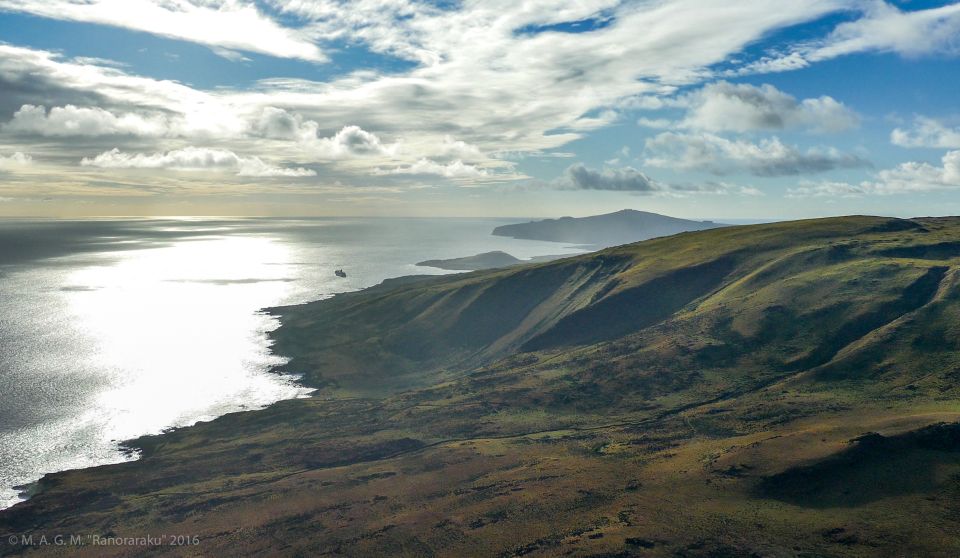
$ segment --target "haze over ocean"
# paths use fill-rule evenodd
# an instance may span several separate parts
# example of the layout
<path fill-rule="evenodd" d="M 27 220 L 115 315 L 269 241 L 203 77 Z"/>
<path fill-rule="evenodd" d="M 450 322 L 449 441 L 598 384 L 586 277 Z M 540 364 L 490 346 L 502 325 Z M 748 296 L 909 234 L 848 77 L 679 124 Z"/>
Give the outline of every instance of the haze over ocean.
<path fill-rule="evenodd" d="M 276 319 L 258 311 L 265 307 L 303 302 L 373 285 L 388 277 L 445 272 L 412 264 L 423 259 L 456 257 L 500 249 L 521 258 L 574 251 L 561 244 L 490 236 L 493 227 L 511 221 L 474 219 L 162 219 L 66 221 L 5 221 L 0 228 L 0 369 L 0 509 L 21 500 L 14 487 L 37 480 L 44 473 L 129 459 L 119 450 L 118 441 L 310 393 L 292 378 L 268 372 L 283 361 L 269 352 L 267 333 L 277 325 Z M 349 275 L 344 280 L 333 275 L 334 269 L 343 267 Z"/>

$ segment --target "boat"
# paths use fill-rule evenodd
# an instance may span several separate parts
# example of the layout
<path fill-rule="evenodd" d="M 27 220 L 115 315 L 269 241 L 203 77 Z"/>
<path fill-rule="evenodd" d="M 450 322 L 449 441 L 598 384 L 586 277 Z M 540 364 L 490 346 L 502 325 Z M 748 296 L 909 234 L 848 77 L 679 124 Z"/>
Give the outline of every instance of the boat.
<path fill-rule="evenodd" d="M 344 269 L 338 269 L 336 270 L 335 271 L 335 275 L 339 277 L 343 278 L 347 277 L 347 274 L 342 270 Z"/>

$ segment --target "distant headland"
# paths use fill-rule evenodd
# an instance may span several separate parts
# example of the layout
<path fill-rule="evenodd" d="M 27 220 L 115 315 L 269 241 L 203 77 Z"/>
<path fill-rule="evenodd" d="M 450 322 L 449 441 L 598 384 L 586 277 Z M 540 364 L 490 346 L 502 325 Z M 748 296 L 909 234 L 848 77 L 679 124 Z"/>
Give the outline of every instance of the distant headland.
<path fill-rule="evenodd" d="M 649 212 L 626 209 L 608 214 L 579 218 L 567 217 L 499 226 L 494 229 L 493 235 L 520 239 L 564 242 L 600 248 L 624 244 L 686 232 L 717 228 L 727 225 L 710 221 L 697 221 L 672 217 Z"/>
<path fill-rule="evenodd" d="M 565 257 L 564 255 L 548 255 L 535 257 L 526 260 L 517 258 L 503 251 L 492 251 L 466 257 L 447 259 L 435 259 L 418 262 L 416 266 L 433 267 L 446 270 L 467 271 L 472 271 L 499 268 L 522 264 L 545 262 Z"/>

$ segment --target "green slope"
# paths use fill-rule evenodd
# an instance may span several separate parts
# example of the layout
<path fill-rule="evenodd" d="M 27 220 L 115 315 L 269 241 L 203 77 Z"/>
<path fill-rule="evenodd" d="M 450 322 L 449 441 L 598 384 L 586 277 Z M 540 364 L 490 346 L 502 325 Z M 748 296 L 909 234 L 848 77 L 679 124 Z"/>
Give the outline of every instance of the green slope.
<path fill-rule="evenodd" d="M 51 475 L 35 498 L 0 515 L 0 534 L 26 532 L 141 533 L 148 532 L 199 534 L 201 547 L 153 549 L 156 554 L 470 556 L 798 556 L 955 555 L 960 552 L 960 392 L 960 274 L 960 218 L 896 219 L 861 216 L 715 229 L 667 237 L 548 263 L 444 277 L 410 278 L 319 302 L 276 310 L 284 325 L 274 333 L 277 352 L 293 357 L 287 368 L 319 388 L 316 396 L 134 442 L 145 454 L 139 462 Z M 83 548 L 79 554 L 136 554 L 135 549 Z M 24 551 L 0 545 L 0 554 Z"/>
<path fill-rule="evenodd" d="M 774 373 L 822 365 L 844 346 L 931 300 L 947 271 L 943 259 L 903 258 L 897 250 L 943 250 L 945 239 L 956 233 L 951 223 L 932 221 L 925 227 L 917 222 L 867 216 L 740 227 L 684 234 L 538 265 L 391 284 L 301 306 L 279 309 L 284 325 L 275 335 L 278 352 L 295 356 L 288 369 L 306 373 L 310 383 L 356 395 L 430 385 L 442 376 L 521 352 L 563 350 L 622 338 L 668 322 L 683 325 L 681 334 L 694 333 L 692 354 L 685 357 L 701 363 L 723 358 L 723 353 L 758 361 Z"/>

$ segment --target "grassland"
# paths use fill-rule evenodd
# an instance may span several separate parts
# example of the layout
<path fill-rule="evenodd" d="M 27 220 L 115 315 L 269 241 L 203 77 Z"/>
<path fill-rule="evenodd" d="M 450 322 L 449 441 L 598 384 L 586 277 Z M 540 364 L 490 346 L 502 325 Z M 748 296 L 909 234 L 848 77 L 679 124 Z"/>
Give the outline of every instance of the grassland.
<path fill-rule="evenodd" d="M 293 358 L 287 367 L 318 388 L 317 395 L 131 442 L 144 456 L 137 462 L 49 475 L 34 498 L 0 515 L 0 554 L 141 555 L 143 547 L 29 547 L 4 545 L 8 534 L 197 535 L 200 545 L 149 548 L 154 555 L 420 556 L 957 556 L 960 547 L 960 219 L 847 217 L 720 229 L 677 235 L 542 264 L 435 278 L 410 278 L 315 303 L 275 310 L 284 325 L 274 333 L 276 350 Z"/>

